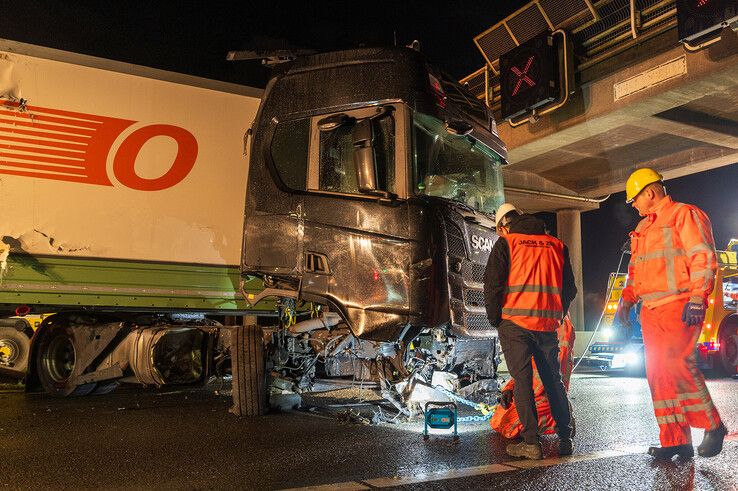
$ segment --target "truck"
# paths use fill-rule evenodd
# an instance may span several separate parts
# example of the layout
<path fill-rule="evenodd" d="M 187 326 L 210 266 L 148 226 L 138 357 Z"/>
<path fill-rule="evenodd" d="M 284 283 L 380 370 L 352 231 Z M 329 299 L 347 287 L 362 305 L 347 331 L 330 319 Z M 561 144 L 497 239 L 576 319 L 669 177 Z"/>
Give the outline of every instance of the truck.
<path fill-rule="evenodd" d="M 725 249 L 717 251 L 718 266 L 714 289 L 708 300 L 708 305 L 702 330 L 697 343 L 698 360 L 702 368 L 708 369 L 725 376 L 738 376 L 738 239 L 731 239 Z"/>
<path fill-rule="evenodd" d="M 412 48 L 364 48 L 311 55 L 278 65 L 265 91 L 7 41 L 0 43 L 0 204 L 7 213 L 0 224 L 0 238 L 7 251 L 0 259 L 0 315 L 49 312 L 32 337 L 26 385 L 61 397 L 110 391 L 123 381 L 146 385 L 201 384 L 213 374 L 232 373 L 234 414 L 255 416 L 267 412 L 270 400 L 311 389 L 316 376 L 376 380 L 386 398 L 404 412 L 412 412 L 436 379 L 453 380 L 454 387 L 495 391 L 499 351 L 496 329 L 489 324 L 484 310 L 483 279 L 485 264 L 496 238 L 493 213 L 504 200 L 501 166 L 506 163 L 506 148 L 498 136 L 491 110 Z"/>

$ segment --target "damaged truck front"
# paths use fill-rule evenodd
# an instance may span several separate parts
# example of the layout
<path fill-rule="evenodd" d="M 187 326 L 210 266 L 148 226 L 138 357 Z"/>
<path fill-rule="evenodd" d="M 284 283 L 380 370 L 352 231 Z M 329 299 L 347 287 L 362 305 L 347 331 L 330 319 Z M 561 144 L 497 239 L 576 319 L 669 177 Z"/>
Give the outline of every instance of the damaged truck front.
<path fill-rule="evenodd" d="M 0 141 L 14 156 L 0 162 L 3 208 L 12 210 L 10 225 L 0 233 L 9 252 L 0 289 L 0 310 L 10 317 L 19 311 L 53 312 L 33 335 L 29 380 L 58 395 L 105 392 L 124 380 L 150 385 L 202 383 L 212 373 L 232 371 L 234 413 L 261 414 L 274 402 L 311 388 L 316 377 L 343 377 L 380 382 L 383 394 L 403 412 L 410 412 L 439 385 L 455 390 L 496 392 L 497 332 L 486 320 L 482 288 L 485 263 L 495 239 L 492 213 L 504 199 L 500 170 L 506 155 L 488 108 L 410 49 L 362 49 L 309 56 L 280 67 L 259 102 L 252 89 L 198 80 L 116 64 L 5 42 L 1 61 L 12 69 L 22 92 L 0 99 Z"/>
<path fill-rule="evenodd" d="M 506 154 L 490 111 L 467 91 L 428 64 L 418 52 L 408 49 L 360 49 L 301 58 L 283 69 L 268 85 L 255 125 L 248 187 L 242 265 L 244 279 L 259 277 L 267 288 L 260 294 L 246 296 L 253 305 L 263 298 L 277 297 L 283 324 L 264 329 L 268 343 L 266 362 L 272 394 L 308 389 L 316 375 L 379 381 L 384 396 L 405 412 L 412 411 L 440 385 L 452 390 L 477 388 L 493 397 L 497 394 L 498 333 L 488 322 L 484 307 L 483 278 L 486 261 L 496 238 L 491 217 L 504 198 L 500 169 Z M 234 384 L 235 404 L 257 398 L 261 381 L 261 364 L 237 364 L 239 384 Z M 239 340 L 260 338 L 261 327 L 237 327 Z M 294 315 L 305 301 L 313 306 L 304 316 Z M 240 412 L 258 411 L 258 404 Z"/>

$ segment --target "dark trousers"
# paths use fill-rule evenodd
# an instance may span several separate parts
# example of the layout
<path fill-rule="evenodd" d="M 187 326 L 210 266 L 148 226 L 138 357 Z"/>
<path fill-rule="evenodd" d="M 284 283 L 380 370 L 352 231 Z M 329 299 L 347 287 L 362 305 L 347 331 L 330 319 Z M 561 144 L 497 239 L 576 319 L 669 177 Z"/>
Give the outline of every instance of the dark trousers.
<path fill-rule="evenodd" d="M 533 389 L 533 370 L 531 359 L 535 359 L 537 369 L 545 390 L 560 438 L 569 438 L 572 432 L 570 407 L 566 391 L 562 381 L 560 370 L 558 341 L 556 332 L 543 332 L 527 330 L 508 320 L 502 320 L 498 328 L 499 338 L 508 369 L 515 382 L 514 391 L 515 406 L 523 426 L 522 437 L 526 443 L 534 443 L 538 441 L 538 418 Z"/>

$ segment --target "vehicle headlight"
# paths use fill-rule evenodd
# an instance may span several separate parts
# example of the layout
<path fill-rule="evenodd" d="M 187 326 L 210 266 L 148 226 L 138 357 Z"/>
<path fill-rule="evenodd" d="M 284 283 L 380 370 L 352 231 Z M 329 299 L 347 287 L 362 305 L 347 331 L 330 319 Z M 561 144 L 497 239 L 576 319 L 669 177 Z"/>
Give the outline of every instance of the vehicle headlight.
<path fill-rule="evenodd" d="M 612 329 L 608 327 L 607 327 L 602 330 L 602 334 L 606 341 L 610 341 L 608 340 L 612 337 L 613 333 Z"/>

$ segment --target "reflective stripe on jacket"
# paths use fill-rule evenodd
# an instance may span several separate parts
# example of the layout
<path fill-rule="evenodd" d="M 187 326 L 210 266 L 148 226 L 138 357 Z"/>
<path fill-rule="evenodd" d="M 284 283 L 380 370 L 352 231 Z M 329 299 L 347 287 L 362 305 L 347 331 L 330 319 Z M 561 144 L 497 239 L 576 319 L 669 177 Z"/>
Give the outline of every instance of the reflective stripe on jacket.
<path fill-rule="evenodd" d="M 692 205 L 675 202 L 668 196 L 661 200 L 631 233 L 631 257 L 626 285 L 622 295 L 624 300 L 635 303 L 640 297 L 645 307 L 652 308 L 677 300 L 684 299 L 697 303 L 705 303 L 714 286 L 717 263 L 711 224 L 709 219 L 703 211 Z"/>
<path fill-rule="evenodd" d="M 559 325 L 563 316 L 563 310 L 561 297 L 564 255 L 562 242 L 556 238 L 549 235 L 533 235 L 512 233 L 506 236 L 510 251 L 510 269 L 507 281 L 507 288 L 502 310 L 502 318 L 509 320 L 527 329 L 537 331 L 555 331 Z"/>

